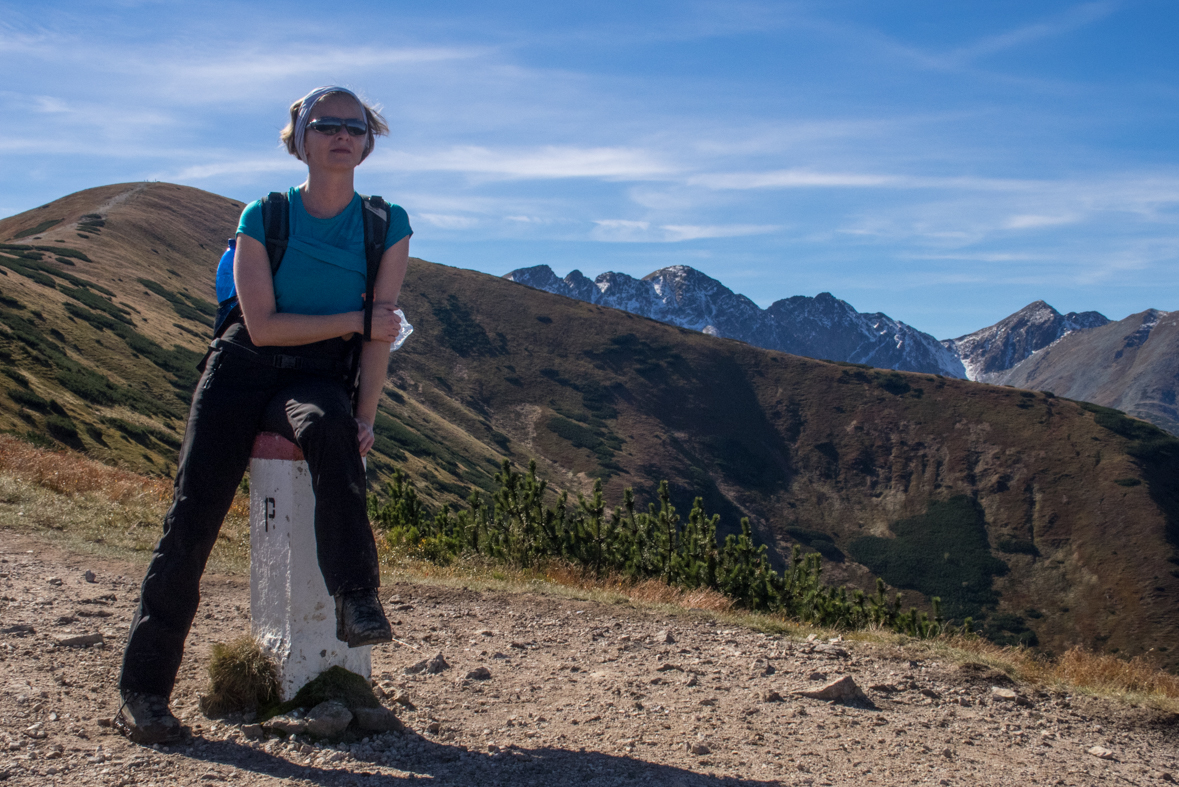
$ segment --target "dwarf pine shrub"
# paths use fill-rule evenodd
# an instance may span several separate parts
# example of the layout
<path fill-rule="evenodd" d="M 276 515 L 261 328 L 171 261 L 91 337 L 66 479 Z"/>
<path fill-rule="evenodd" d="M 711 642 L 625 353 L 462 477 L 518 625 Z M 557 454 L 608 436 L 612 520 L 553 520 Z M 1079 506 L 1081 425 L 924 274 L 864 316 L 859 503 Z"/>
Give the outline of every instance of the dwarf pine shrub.
<path fill-rule="evenodd" d="M 473 555 L 524 568 L 539 567 L 547 561 L 562 560 L 592 573 L 620 575 L 636 582 L 655 579 L 686 590 L 705 589 L 721 592 L 740 606 L 753 611 L 780 613 L 800 621 L 833 628 L 852 629 L 877 626 L 923 638 L 971 631 L 971 620 L 951 627 L 941 614 L 940 599 L 933 598 L 933 617 L 914 609 L 901 614 L 901 597 L 887 598 L 883 580 L 878 579 L 875 594 L 822 583 L 822 558 L 795 545 L 788 564 L 780 573 L 770 565 L 767 545 L 756 543 L 748 518 L 741 519 L 741 534 L 730 534 L 718 543 L 718 515 L 707 516 L 698 497 L 685 520 L 671 503 L 668 482 L 660 482 L 657 502 L 640 511 L 631 489 L 624 490 L 622 504 L 608 511 L 599 479 L 589 497 L 579 494 L 575 502 L 563 491 L 551 505 L 546 503 L 547 482 L 537 477 L 534 461 L 525 475 L 518 472 L 505 460 L 495 478 L 497 489 L 489 500 L 475 490 L 463 510 L 453 511 L 447 505 L 431 515 L 407 477 L 398 470 L 386 486 L 384 499 L 369 497 L 369 516 L 390 544 L 413 557 L 444 565 L 463 555 Z"/>

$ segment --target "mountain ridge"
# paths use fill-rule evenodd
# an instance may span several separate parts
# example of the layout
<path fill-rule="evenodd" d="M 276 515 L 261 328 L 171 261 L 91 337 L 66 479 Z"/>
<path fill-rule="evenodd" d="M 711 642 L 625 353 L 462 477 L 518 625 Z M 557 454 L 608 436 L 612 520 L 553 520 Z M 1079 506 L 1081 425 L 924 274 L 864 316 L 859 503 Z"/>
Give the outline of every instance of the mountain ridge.
<path fill-rule="evenodd" d="M 867 364 L 881 368 L 936 373 L 965 379 L 965 368 L 955 355 L 933 337 L 880 313 L 864 314 L 826 292 L 815 297 L 797 296 L 777 301 L 763 310 L 747 297 L 733 292 L 716 280 L 686 265 L 672 265 L 637 279 L 617 272 L 605 272 L 592 281 L 576 270 L 560 280 L 546 264 L 509 272 L 504 278 L 545 291 L 634 313 L 712 335 L 740 340 L 759 347 L 809 357 Z"/>
<path fill-rule="evenodd" d="M 1051 345 L 1068 334 L 1103 326 L 1111 322 L 1103 315 L 1094 311 L 1062 314 L 1042 300 L 1038 300 L 993 325 L 951 340 L 942 341 L 944 345 L 958 353 L 967 369 L 967 378 L 982 382 L 997 382 L 1007 372 L 1034 353 Z"/>
<path fill-rule="evenodd" d="M 1016 373 L 1014 368 L 1070 335 L 1085 335 L 1111 322 L 1097 311 L 1061 313 L 1040 299 L 990 326 L 959 337 L 940 341 L 882 313 L 861 313 L 826 291 L 814 297 L 795 296 L 778 300 L 765 309 L 690 266 L 678 265 L 656 270 L 641 279 L 610 271 L 591 280 L 575 269 L 562 280 L 546 264 L 512 271 L 503 277 L 540 290 L 633 313 L 712 336 L 735 339 L 759 347 L 812 358 L 863 364 L 879 368 L 929 373 L 995 384 L 1012 384 L 1094 402 L 1138 415 L 1177 435 L 1179 426 L 1167 397 L 1174 388 L 1164 380 L 1167 366 L 1160 352 L 1146 354 L 1160 360 L 1156 371 L 1140 369 L 1135 373 L 1159 377 L 1150 392 L 1127 377 L 1123 387 L 1112 376 L 1097 384 L 1048 385 L 1039 376 Z M 1070 379 L 1085 375 L 1083 369 L 1076 369 Z M 1170 348 L 1179 351 L 1179 339 Z"/>
<path fill-rule="evenodd" d="M 1152 423 L 1174 434 L 1179 434 L 1179 359 L 1174 350 L 1179 343 L 1179 312 L 1167 312 L 1151 309 L 1087 331 L 1084 336 L 1069 332 L 1047 347 L 1038 351 L 997 377 L 996 383 L 1051 391 L 1057 395 L 1105 404 Z"/>

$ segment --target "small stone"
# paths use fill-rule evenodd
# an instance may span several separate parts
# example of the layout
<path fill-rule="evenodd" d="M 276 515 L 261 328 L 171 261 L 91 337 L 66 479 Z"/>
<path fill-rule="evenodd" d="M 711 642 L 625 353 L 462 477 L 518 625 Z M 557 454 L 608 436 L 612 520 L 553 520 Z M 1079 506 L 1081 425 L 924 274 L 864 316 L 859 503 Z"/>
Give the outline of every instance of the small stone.
<path fill-rule="evenodd" d="M 393 702 L 402 706 L 412 711 L 416 707 L 410 698 L 407 692 L 402 691 L 396 693 L 392 698 Z"/>
<path fill-rule="evenodd" d="M 441 730 L 441 723 L 437 721 L 432 721 L 427 724 L 426 729 L 428 733 L 435 734 L 439 733 Z"/>
<path fill-rule="evenodd" d="M 715 698 L 708 698 L 702 699 L 699 703 L 699 705 L 707 707 L 716 706 L 717 702 Z"/>
<path fill-rule="evenodd" d="M 63 584 L 63 580 L 58 577 L 50 577 L 46 580 L 48 584 L 55 586 L 60 586 Z"/>
<path fill-rule="evenodd" d="M 674 637 L 669 630 L 664 629 L 654 635 L 654 642 L 661 644 L 674 644 L 676 641 Z"/>
<path fill-rule="evenodd" d="M 1160 777 L 1164 781 L 1170 783 L 1175 783 L 1175 778 L 1172 774 L 1168 772 L 1163 772 Z"/>
<path fill-rule="evenodd" d="M 240 731 L 244 737 L 249 740 L 256 740 L 264 737 L 264 732 L 262 724 L 243 724 Z"/>
<path fill-rule="evenodd" d="M 393 711 L 381 706 L 380 708 L 357 708 L 353 710 L 357 724 L 361 730 L 372 732 L 394 732 L 403 730 L 404 726 Z"/>
<path fill-rule="evenodd" d="M 481 666 L 467 673 L 466 678 L 472 680 L 490 680 L 492 676 L 489 669 Z"/>
<path fill-rule="evenodd" d="M 814 652 L 823 654 L 831 658 L 836 658 L 845 659 L 849 657 L 848 651 L 835 645 L 831 644 L 822 643 L 814 646 Z"/>
<path fill-rule="evenodd" d="M 353 714 L 341 702 L 330 700 L 316 705 L 306 716 L 306 728 L 308 733 L 325 738 L 337 737 L 346 729 L 353 719 Z"/>
<path fill-rule="evenodd" d="M 691 687 L 696 687 L 699 683 L 697 675 L 692 674 L 686 682 L 684 686 Z"/>
<path fill-rule="evenodd" d="M 784 700 L 778 691 L 770 690 L 763 694 L 762 698 L 764 702 L 781 702 Z"/>
<path fill-rule="evenodd" d="M 816 671 L 811 673 L 807 676 L 807 680 L 812 681 L 826 681 L 828 676 L 824 673 Z"/>
<path fill-rule="evenodd" d="M 700 742 L 689 745 L 689 750 L 693 755 L 700 756 L 704 756 L 711 753 L 711 749 L 705 744 Z"/>
<path fill-rule="evenodd" d="M 1031 702 L 1027 699 L 1013 690 L 996 686 L 992 686 L 991 691 L 992 698 L 998 700 L 1006 702 L 1012 702 L 1022 706 L 1030 706 Z"/>
<path fill-rule="evenodd" d="M 841 702 L 867 702 L 867 698 L 851 676 L 844 676 L 816 690 L 803 690 L 795 691 L 794 694 L 816 699 Z"/>
<path fill-rule="evenodd" d="M 93 645 L 103 644 L 104 641 L 102 633 L 91 633 L 87 634 L 58 636 L 53 638 L 58 646 L 69 647 L 81 647 Z"/>
<path fill-rule="evenodd" d="M 290 735 L 297 735 L 307 732 L 307 720 L 289 715 L 272 718 L 262 724 L 264 728 L 273 730 Z"/>
<path fill-rule="evenodd" d="M 25 624 L 16 624 L 1 628 L 0 629 L 0 634 L 14 634 L 20 636 L 28 634 L 35 634 L 35 629 L 33 626 Z"/>
<path fill-rule="evenodd" d="M 98 575 L 89 569 L 86 569 L 85 573 L 82 574 L 82 579 L 91 584 L 93 584 L 98 581 Z"/>
<path fill-rule="evenodd" d="M 919 693 L 931 699 L 940 699 L 941 695 L 937 692 L 931 689 L 927 688 L 922 688 Z"/>
<path fill-rule="evenodd" d="M 494 631 L 487 629 L 482 629 L 475 632 L 476 636 L 490 637 L 494 636 Z"/>
<path fill-rule="evenodd" d="M 948 759 L 952 758 L 953 754 L 952 750 L 948 746 L 941 751 L 942 756 Z"/>
<path fill-rule="evenodd" d="M 1115 759 L 1114 752 L 1102 746 L 1093 746 L 1087 750 L 1087 753 L 1100 759 L 1107 760 L 1111 760 Z"/>
<path fill-rule="evenodd" d="M 440 652 L 429 659 L 424 660 L 404 669 L 405 674 L 417 674 L 421 673 L 432 674 L 437 674 L 451 667 L 444 658 L 442 653 Z"/>
<path fill-rule="evenodd" d="M 658 672 L 677 671 L 683 671 L 682 667 L 674 664 L 668 663 L 664 663 L 659 666 L 656 671 Z"/>

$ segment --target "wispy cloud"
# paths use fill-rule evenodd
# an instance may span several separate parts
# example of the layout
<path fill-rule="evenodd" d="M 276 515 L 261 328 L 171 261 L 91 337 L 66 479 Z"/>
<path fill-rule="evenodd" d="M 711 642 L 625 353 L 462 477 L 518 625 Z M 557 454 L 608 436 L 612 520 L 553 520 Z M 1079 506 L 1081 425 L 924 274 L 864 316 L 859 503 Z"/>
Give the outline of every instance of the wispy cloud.
<path fill-rule="evenodd" d="M 276 155 L 270 157 L 237 159 L 189 166 L 175 171 L 158 173 L 160 179 L 187 182 L 226 177 L 248 177 L 265 173 L 304 173 L 306 167 L 292 157 L 280 157 Z"/>
<path fill-rule="evenodd" d="M 893 186 L 899 185 L 901 179 L 891 176 L 848 173 L 818 172 L 792 169 L 756 172 L 715 173 L 692 176 L 686 180 L 690 184 L 715 189 L 774 189 L 828 187 L 850 187 L 855 188 Z"/>
<path fill-rule="evenodd" d="M 591 236 L 595 240 L 613 243 L 675 243 L 694 240 L 717 238 L 729 238 L 772 233 L 780 228 L 774 225 L 655 225 L 647 221 L 613 219 L 609 220 L 596 220 Z"/>
<path fill-rule="evenodd" d="M 416 212 L 412 215 L 415 221 L 420 220 L 432 226 L 443 229 L 458 230 L 470 229 L 480 224 L 480 220 L 474 217 L 455 215 Z"/>
<path fill-rule="evenodd" d="M 1076 223 L 1080 220 L 1080 216 L 1074 215 L 1047 215 L 1024 214 L 1012 216 L 1005 222 L 1004 226 L 1009 229 L 1032 229 Z"/>
<path fill-rule="evenodd" d="M 931 176 L 843 172 L 830 172 L 796 169 L 755 172 L 721 172 L 689 176 L 685 181 L 690 184 L 718 190 L 839 188 L 945 189 L 959 191 L 1029 191 L 1044 186 L 1044 182 L 1019 179 L 951 176 Z"/>
<path fill-rule="evenodd" d="M 769 234 L 781 229 L 776 225 L 753 225 L 739 224 L 735 225 L 663 225 L 659 228 L 665 233 L 665 241 L 670 242 L 714 238 L 727 238 Z"/>
<path fill-rule="evenodd" d="M 467 175 L 515 179 L 597 178 L 611 180 L 638 180 L 664 178 L 676 172 L 676 168 L 647 151 L 623 147 L 603 147 L 545 146 L 529 149 L 493 149 L 477 146 L 462 146 L 433 152 L 412 152 L 396 151 L 374 156 L 373 167 L 384 171 L 423 172 L 435 171 L 463 173 Z"/>
<path fill-rule="evenodd" d="M 966 46 L 954 50 L 943 56 L 948 64 L 963 64 L 999 52 L 1036 43 L 1045 39 L 1066 35 L 1107 17 L 1116 10 L 1116 5 L 1108 2 L 1089 2 L 1072 7 L 1060 13 L 1037 22 L 1012 29 L 1003 33 L 982 38 Z"/>

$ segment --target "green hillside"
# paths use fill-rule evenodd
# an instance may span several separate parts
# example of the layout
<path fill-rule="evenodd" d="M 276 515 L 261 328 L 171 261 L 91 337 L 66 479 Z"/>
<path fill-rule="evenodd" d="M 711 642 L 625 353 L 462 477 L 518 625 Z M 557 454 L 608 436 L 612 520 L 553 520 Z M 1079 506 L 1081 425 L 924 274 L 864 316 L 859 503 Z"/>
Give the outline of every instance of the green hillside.
<path fill-rule="evenodd" d="M 779 560 L 796 543 L 824 555 L 827 580 L 872 589 L 877 575 L 919 605 L 938 594 L 950 614 L 988 618 L 988 633 L 997 639 L 1033 641 L 1056 651 L 1075 642 L 1132 655 L 1153 648 L 1172 666 L 1179 664 L 1179 443 L 1153 427 L 1109 411 L 1034 392 L 787 356 L 538 291 L 484 274 L 413 260 L 401 304 L 417 330 L 404 349 L 393 356 L 370 469 L 375 488 L 398 467 L 408 473 L 430 505 L 462 502 L 473 488 L 488 490 L 504 457 L 522 468 L 532 459 L 552 488 L 586 493 L 600 477 L 611 505 L 631 486 L 644 506 L 664 478 L 684 515 L 696 496 L 721 517 L 721 533 L 737 532 L 743 515 Z M 199 357 L 209 334 L 213 268 L 241 205 L 215 195 L 167 184 L 132 184 L 89 190 L 0 222 L 0 364 L 8 390 L 0 394 L 0 429 L 74 448 L 106 461 L 160 474 L 171 472 Z"/>

